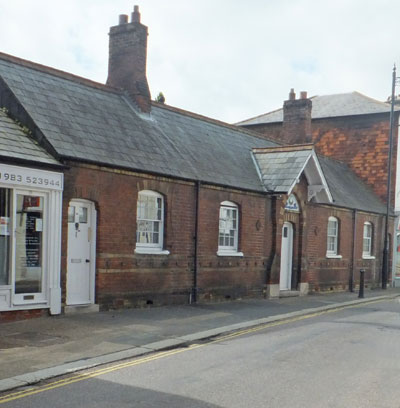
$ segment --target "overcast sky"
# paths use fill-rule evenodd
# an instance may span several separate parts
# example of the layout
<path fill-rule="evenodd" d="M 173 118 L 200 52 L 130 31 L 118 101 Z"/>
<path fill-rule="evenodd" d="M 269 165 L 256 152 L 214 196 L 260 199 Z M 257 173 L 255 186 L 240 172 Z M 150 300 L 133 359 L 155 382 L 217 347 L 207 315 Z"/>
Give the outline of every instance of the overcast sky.
<path fill-rule="evenodd" d="M 400 12 L 400 0 L 147 0 L 0 0 L 0 51 L 50 66 L 104 83 L 107 75 L 109 27 L 117 24 L 119 14 L 131 14 L 134 3 L 139 5 L 143 23 L 149 27 L 148 52 L 148 79 L 153 98 L 162 90 L 168 104 L 228 122 L 234 122 L 261 114 L 281 107 L 292 86 L 297 92 L 306 90 L 310 96 L 357 91 L 377 99 L 386 100 L 391 91 L 391 73 L 394 62 L 400 63 L 400 47 L 398 39 Z"/>

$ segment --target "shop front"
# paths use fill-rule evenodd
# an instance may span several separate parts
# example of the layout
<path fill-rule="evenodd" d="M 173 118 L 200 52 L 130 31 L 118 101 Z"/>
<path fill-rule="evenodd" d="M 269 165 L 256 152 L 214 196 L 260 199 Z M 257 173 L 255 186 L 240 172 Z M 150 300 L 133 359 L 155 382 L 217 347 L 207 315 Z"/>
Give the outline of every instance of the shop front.
<path fill-rule="evenodd" d="M 60 264 L 61 244 L 61 218 L 63 179 L 63 173 L 9 165 L 0 163 L 0 312 L 33 309 L 49 309 L 51 314 L 61 314 Z"/>

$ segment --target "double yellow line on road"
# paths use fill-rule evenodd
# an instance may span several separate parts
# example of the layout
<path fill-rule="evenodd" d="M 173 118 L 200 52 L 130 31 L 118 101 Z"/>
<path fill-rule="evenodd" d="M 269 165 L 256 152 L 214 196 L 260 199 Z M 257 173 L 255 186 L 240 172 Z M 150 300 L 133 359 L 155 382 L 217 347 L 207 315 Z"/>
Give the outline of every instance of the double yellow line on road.
<path fill-rule="evenodd" d="M 392 299 L 380 299 L 364 303 L 339 307 L 323 311 L 317 312 L 264 324 L 259 326 L 241 330 L 219 337 L 214 340 L 201 344 L 194 344 L 187 347 L 157 353 L 145 356 L 132 360 L 99 369 L 85 373 L 75 374 L 67 378 L 41 385 L 37 387 L 33 387 L 5 395 L 0 397 L 0 405 L 12 401 L 30 396 L 78 382 L 86 380 L 115 371 L 149 362 L 206 346 L 209 344 L 217 343 L 237 337 L 256 332 L 269 328 L 286 324 L 303 320 L 338 311 L 345 309 L 358 307 L 362 305 L 386 301 Z"/>

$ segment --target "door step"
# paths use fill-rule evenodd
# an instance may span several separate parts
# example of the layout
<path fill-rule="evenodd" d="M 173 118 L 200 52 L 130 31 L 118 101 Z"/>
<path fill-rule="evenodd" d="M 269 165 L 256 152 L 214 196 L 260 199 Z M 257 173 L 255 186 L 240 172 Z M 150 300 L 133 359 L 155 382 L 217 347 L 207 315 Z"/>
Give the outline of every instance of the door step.
<path fill-rule="evenodd" d="M 64 307 L 64 313 L 67 314 L 75 314 L 88 313 L 99 312 L 99 305 L 97 304 L 90 304 L 86 305 L 69 305 Z"/>
<path fill-rule="evenodd" d="M 300 296 L 300 291 L 296 290 L 281 290 L 279 294 L 280 299 L 281 298 L 290 297 L 295 297 Z"/>

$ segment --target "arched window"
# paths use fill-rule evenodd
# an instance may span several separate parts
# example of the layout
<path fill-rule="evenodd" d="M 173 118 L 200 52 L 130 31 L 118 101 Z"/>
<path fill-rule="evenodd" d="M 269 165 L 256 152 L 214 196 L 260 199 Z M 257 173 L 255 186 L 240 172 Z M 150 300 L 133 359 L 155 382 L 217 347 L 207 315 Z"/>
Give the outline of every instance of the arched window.
<path fill-rule="evenodd" d="M 327 235 L 327 257 L 332 256 L 337 256 L 338 254 L 338 247 L 339 227 L 339 223 L 337 218 L 331 216 L 328 220 Z"/>
<path fill-rule="evenodd" d="M 363 249 L 362 256 L 365 258 L 371 257 L 372 255 L 373 233 L 373 227 L 371 223 L 370 222 L 366 222 L 364 223 L 363 234 Z"/>
<path fill-rule="evenodd" d="M 147 190 L 139 191 L 137 206 L 137 219 L 136 242 L 136 252 L 160 252 L 163 247 L 164 217 L 164 200 L 162 195 L 156 192 Z"/>
<path fill-rule="evenodd" d="M 218 255 L 227 255 L 232 256 L 236 255 L 243 256 L 243 254 L 238 251 L 238 244 L 239 222 L 239 214 L 238 207 L 235 203 L 227 201 L 223 201 L 220 206 L 219 219 L 219 232 L 218 251 Z"/>

